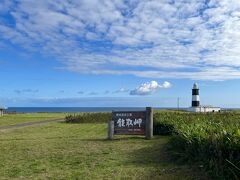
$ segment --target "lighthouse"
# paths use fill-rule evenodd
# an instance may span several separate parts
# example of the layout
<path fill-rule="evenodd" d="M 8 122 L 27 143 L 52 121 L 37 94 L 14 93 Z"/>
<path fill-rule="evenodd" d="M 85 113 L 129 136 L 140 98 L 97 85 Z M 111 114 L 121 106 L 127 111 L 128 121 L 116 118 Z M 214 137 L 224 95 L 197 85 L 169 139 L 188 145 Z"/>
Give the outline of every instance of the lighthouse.
<path fill-rule="evenodd" d="M 200 106 L 200 102 L 199 91 L 198 84 L 196 83 L 194 83 L 192 90 L 192 107 L 199 107 Z"/>
<path fill-rule="evenodd" d="M 195 83 L 193 84 L 192 93 L 192 106 L 188 108 L 188 111 L 193 112 L 220 112 L 221 110 L 221 108 L 219 107 L 208 106 L 204 106 L 200 105 L 199 87 L 197 83 Z"/>

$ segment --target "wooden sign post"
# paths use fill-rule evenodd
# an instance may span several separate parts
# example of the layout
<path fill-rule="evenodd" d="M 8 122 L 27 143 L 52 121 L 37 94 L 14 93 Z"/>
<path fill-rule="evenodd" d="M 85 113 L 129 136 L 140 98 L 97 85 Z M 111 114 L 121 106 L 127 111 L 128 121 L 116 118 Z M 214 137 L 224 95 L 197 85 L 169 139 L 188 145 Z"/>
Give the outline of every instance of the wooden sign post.
<path fill-rule="evenodd" d="M 108 139 L 113 139 L 114 134 L 119 135 L 145 135 L 146 139 L 151 139 L 153 136 L 153 111 L 151 107 L 147 107 L 145 111 L 113 111 L 112 114 L 112 119 L 109 121 L 108 126 Z"/>
<path fill-rule="evenodd" d="M 153 136 L 153 109 L 151 107 L 147 107 L 146 110 L 146 139 L 151 139 Z"/>

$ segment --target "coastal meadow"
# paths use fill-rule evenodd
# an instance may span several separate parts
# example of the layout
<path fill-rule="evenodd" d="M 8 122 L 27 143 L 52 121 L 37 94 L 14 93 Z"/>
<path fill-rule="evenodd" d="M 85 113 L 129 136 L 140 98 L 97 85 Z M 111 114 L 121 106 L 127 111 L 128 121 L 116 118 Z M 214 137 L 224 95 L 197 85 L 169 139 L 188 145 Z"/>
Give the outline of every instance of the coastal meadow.
<path fill-rule="evenodd" d="M 240 176 L 240 112 L 236 111 L 232 111 L 219 113 L 193 113 L 182 111 L 166 111 L 156 110 L 154 114 L 154 135 L 160 135 L 171 136 L 170 142 L 168 143 L 169 149 L 177 160 L 187 161 L 188 163 L 197 164 L 205 170 L 210 175 L 214 178 L 227 179 L 225 178 L 238 179 Z M 67 123 L 106 123 L 111 117 L 111 113 L 80 113 L 67 116 L 65 119 Z"/>

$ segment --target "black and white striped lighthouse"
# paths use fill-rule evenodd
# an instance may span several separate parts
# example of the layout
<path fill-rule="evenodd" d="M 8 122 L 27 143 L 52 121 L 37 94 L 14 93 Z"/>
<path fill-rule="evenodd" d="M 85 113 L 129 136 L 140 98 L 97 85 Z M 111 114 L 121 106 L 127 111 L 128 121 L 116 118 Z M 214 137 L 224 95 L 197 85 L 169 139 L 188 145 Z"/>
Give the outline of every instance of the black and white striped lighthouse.
<path fill-rule="evenodd" d="M 194 83 L 192 90 L 192 107 L 199 107 L 200 106 L 200 102 L 199 91 L 198 84 L 196 83 Z"/>

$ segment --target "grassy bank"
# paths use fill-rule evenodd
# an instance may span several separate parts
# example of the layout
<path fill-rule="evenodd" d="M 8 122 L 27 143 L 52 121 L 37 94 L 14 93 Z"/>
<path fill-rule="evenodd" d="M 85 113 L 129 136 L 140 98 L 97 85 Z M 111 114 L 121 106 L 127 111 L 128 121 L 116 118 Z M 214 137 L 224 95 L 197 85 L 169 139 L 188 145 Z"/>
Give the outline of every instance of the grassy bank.
<path fill-rule="evenodd" d="M 13 125 L 21 123 L 30 122 L 41 121 L 54 119 L 63 118 L 66 116 L 66 113 L 26 113 L 24 114 L 5 114 L 4 116 L 0 117 L 0 126 Z"/>
<path fill-rule="evenodd" d="M 78 179 L 169 179 L 207 179 L 203 174 L 189 165 L 180 165 L 171 160 L 171 153 L 166 148 L 171 137 L 166 137 L 157 136 L 153 139 L 148 141 L 141 137 L 121 137 L 121 139 L 110 141 L 106 141 L 107 123 L 100 123 L 68 124 L 59 122 L 57 123 L 51 123 L 44 125 L 40 125 L 16 129 L 6 130 L 0 130 L 0 179 Z"/>
<path fill-rule="evenodd" d="M 180 158 L 184 158 L 192 162 L 197 162 L 203 166 L 209 174 L 218 179 L 239 179 L 240 175 L 240 113 L 236 112 L 220 113 L 212 113 L 208 114 L 200 113 L 187 113 L 165 112 L 159 112 L 154 115 L 154 121 L 155 133 L 165 135 L 170 134 L 174 137 L 171 142 L 172 147 L 176 150 Z"/>
<path fill-rule="evenodd" d="M 210 174 L 212 178 L 221 179 L 239 179 L 240 155 L 240 113 L 236 112 L 232 112 L 211 114 L 206 114 L 166 111 L 156 111 L 154 114 L 154 134 L 163 136 L 156 136 L 153 140 L 147 141 L 140 137 L 124 137 L 120 139 L 112 141 L 105 140 L 107 131 L 107 122 L 111 117 L 111 113 L 83 113 L 67 116 L 67 123 L 50 123 L 46 125 L 39 125 L 17 129 L 7 130 L 0 130 L 0 179 L 19 178 L 29 178 L 44 179 L 48 178 L 65 179 L 74 179 L 77 177 L 80 179 L 109 179 L 113 177 L 117 179 L 146 179 L 150 178 L 161 179 L 206 179 L 207 177 L 198 171 L 203 169 Z M 0 121 L 5 118 L 9 120 L 16 119 L 15 123 L 65 117 L 65 114 L 53 113 L 39 114 L 30 114 L 10 115 L 0 118 Z M 175 160 L 184 160 L 185 165 L 177 164 Z M 202 167 L 196 169 L 191 167 L 193 165 L 197 167 Z"/>
<path fill-rule="evenodd" d="M 191 163 L 196 162 L 206 170 L 212 177 L 226 179 L 238 179 L 240 176 L 240 115 L 239 111 L 230 111 L 222 113 L 192 113 L 181 111 L 155 111 L 154 116 L 154 135 L 172 135 L 173 137 L 170 143 L 172 148 L 178 156 L 176 156 L 176 159 L 182 159 Z M 93 123 L 107 122 L 111 117 L 111 113 L 94 113 L 88 114 L 81 114 L 71 115 L 66 118 L 66 122 L 71 123 L 84 123 L 88 122 Z"/>

